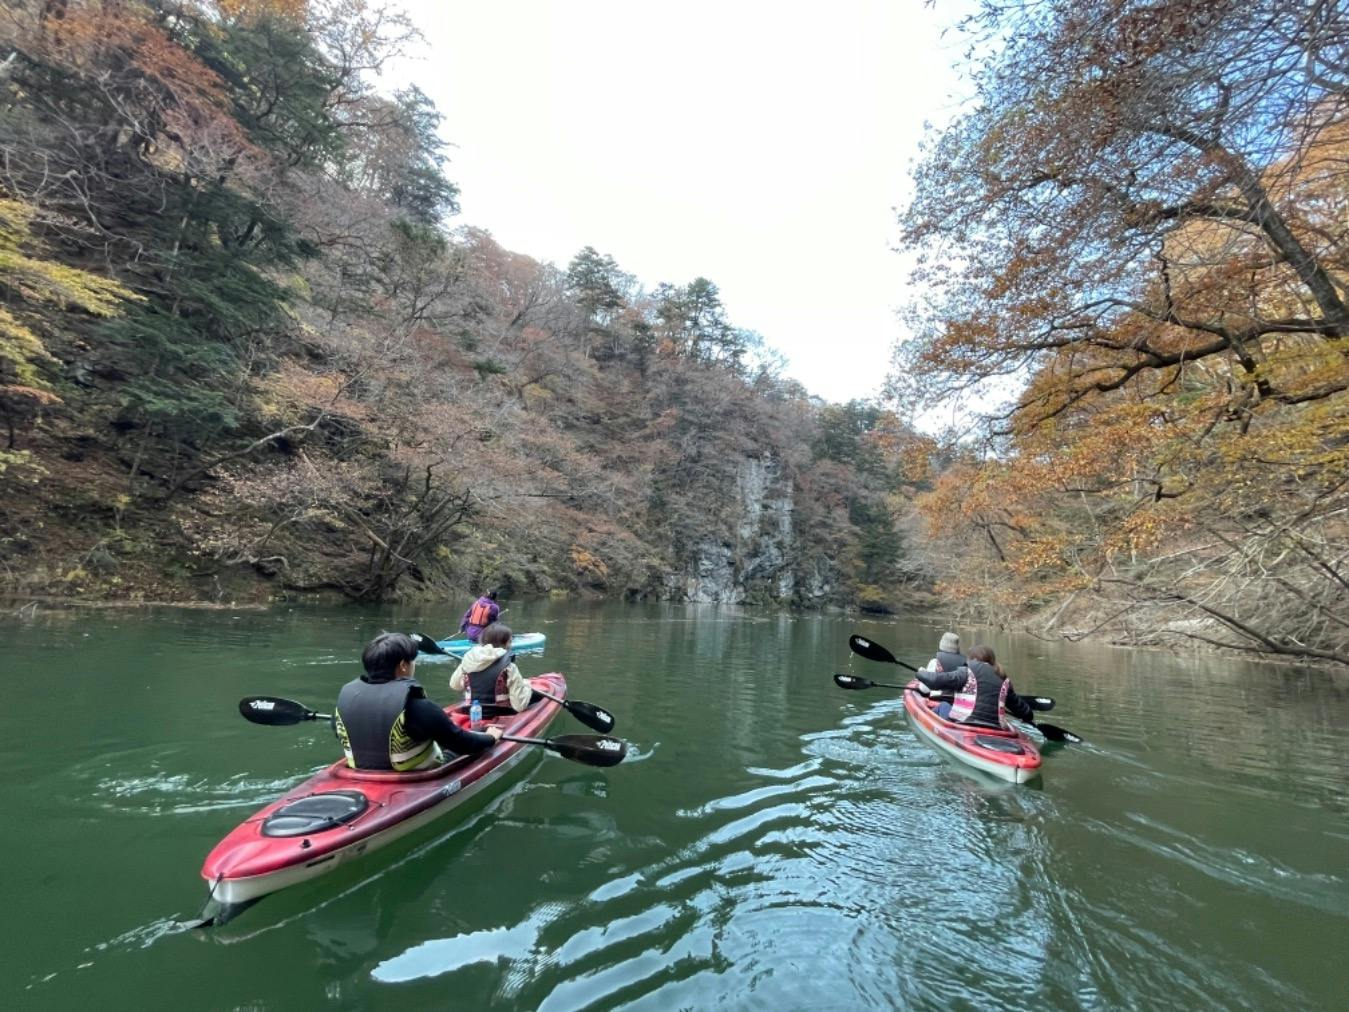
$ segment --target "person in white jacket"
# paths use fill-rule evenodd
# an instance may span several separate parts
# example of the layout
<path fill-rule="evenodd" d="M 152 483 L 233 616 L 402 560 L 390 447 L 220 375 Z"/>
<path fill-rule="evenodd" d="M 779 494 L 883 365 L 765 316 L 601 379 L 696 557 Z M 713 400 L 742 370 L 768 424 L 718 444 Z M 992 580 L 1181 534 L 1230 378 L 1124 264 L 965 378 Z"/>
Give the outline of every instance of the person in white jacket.
<path fill-rule="evenodd" d="M 450 678 L 449 684 L 451 691 L 466 692 L 466 703 L 475 699 L 484 704 L 509 705 L 519 713 L 535 700 L 531 685 L 521 674 L 513 661 L 514 656 L 510 651 L 513 634 L 509 627 L 501 623 L 495 623 L 486 627 L 481 633 L 478 644 L 469 649 Z"/>

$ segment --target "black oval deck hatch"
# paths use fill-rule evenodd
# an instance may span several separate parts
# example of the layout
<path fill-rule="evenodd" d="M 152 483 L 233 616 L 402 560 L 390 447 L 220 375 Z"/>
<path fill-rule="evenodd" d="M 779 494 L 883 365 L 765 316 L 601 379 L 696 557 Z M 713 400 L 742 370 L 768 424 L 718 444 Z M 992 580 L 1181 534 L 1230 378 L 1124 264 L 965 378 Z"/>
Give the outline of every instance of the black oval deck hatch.
<path fill-rule="evenodd" d="M 356 818 L 368 807 L 368 799 L 363 793 L 356 791 L 333 791 L 314 794 L 291 803 L 274 812 L 264 821 L 261 831 L 265 837 L 289 837 L 314 834 L 335 828 Z"/>

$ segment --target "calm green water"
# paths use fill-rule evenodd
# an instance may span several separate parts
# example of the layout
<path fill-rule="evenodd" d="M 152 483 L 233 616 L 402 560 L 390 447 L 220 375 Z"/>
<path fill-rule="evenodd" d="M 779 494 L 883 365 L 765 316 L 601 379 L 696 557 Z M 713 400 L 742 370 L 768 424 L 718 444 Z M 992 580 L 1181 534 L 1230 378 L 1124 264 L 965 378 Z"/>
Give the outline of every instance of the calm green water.
<path fill-rule="evenodd" d="M 338 749 L 324 727 L 255 727 L 236 715 L 241 695 L 270 692 L 328 708 L 366 638 L 386 627 L 447 633 L 450 613 L 296 609 L 243 613 L 159 610 L 4 620 L 3 783 L 0 1007 L 51 1009 L 533 1008 L 1342 1008 L 1349 985 L 1349 828 L 1349 687 L 1325 674 L 991 637 L 1020 689 L 1057 697 L 1053 721 L 1085 736 L 1090 744 L 1047 752 L 1043 780 L 1027 787 L 1002 786 L 962 772 L 914 739 L 895 692 L 842 693 L 829 678 L 836 669 L 902 682 L 902 671 L 848 658 L 846 635 L 862 631 L 909 660 L 925 660 L 941 629 L 927 625 L 696 607 L 515 602 L 505 618 L 517 629 L 548 633 L 547 656 L 524 661 L 525 673 L 564 670 L 576 697 L 609 706 L 637 757 L 605 771 L 542 755 L 493 799 L 372 857 L 369 864 L 270 898 L 213 933 L 176 930 L 206 896 L 197 872 L 208 849 L 247 814 L 331 760 Z M 448 698 L 446 666 L 418 665 L 431 696 Z M 585 731 L 564 713 L 554 731 Z"/>

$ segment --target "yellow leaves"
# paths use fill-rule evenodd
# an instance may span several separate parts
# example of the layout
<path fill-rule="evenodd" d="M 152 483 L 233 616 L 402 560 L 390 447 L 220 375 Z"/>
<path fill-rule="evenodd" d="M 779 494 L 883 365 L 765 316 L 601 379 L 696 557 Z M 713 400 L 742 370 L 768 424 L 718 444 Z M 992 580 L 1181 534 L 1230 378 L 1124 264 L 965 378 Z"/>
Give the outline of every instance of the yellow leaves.
<path fill-rule="evenodd" d="M 42 361 L 54 361 L 38 336 L 5 308 L 0 307 L 0 360 L 8 361 L 22 384 L 41 384 L 35 370 L 35 363 Z"/>
<path fill-rule="evenodd" d="M 1158 510 L 1145 508 L 1129 515 L 1122 524 L 1105 538 L 1102 545 L 1104 557 L 1111 561 L 1119 552 L 1145 553 L 1157 548 L 1167 534 L 1174 533 L 1175 521 Z"/>
<path fill-rule="evenodd" d="M 47 259 L 41 259 L 24 251 L 33 245 L 32 222 L 38 211 L 32 205 L 21 201 L 0 197 L 0 293 L 7 293 L 15 309 L 0 306 L 0 362 L 7 362 L 21 384 L 31 388 L 41 388 L 47 386 L 37 375 L 36 364 L 53 360 L 35 328 L 35 310 L 42 306 L 52 306 L 62 310 L 74 308 L 96 316 L 107 317 L 115 314 L 123 301 L 140 300 L 139 296 L 114 281 Z"/>
<path fill-rule="evenodd" d="M 20 471 L 27 470 L 33 473 L 32 481 L 35 485 L 39 480 L 38 476 L 48 474 L 47 469 L 38 464 L 30 451 L 25 450 L 15 451 L 0 449 L 0 475 L 3 475 L 12 468 Z M 39 522 L 38 527 L 44 526 Z"/>
<path fill-rule="evenodd" d="M 608 566 L 601 558 L 581 546 L 573 544 L 570 550 L 571 560 L 577 572 L 584 576 L 602 580 L 608 575 Z"/>
<path fill-rule="evenodd" d="M 1068 536 L 1061 534 L 1043 536 L 1016 542 L 1008 552 L 1008 568 L 1014 573 L 1020 576 L 1025 576 L 1039 569 L 1061 567 L 1064 563 L 1064 553 L 1070 541 Z"/>
<path fill-rule="evenodd" d="M 214 5 L 225 18 L 239 21 L 246 24 L 250 24 L 267 17 L 276 17 L 303 23 L 308 13 L 308 0 L 214 0 Z"/>

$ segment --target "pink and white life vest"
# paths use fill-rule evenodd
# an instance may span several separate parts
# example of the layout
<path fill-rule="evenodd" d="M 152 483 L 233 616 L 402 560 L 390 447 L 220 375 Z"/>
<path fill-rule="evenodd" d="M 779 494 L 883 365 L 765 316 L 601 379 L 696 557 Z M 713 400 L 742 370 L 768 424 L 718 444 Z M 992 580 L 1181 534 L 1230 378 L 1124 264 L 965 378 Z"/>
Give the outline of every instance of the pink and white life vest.
<path fill-rule="evenodd" d="M 978 698 L 978 679 L 971 669 L 964 684 L 955 694 L 951 707 L 949 719 L 953 721 L 962 722 L 968 721 L 975 709 Z M 1010 682 L 1003 679 L 1000 686 L 997 703 L 997 714 L 998 726 L 1008 728 L 1005 702 Z"/>

